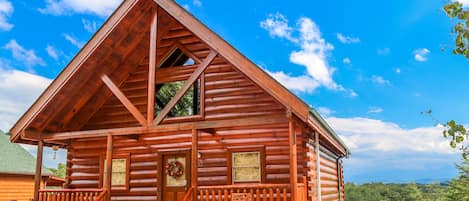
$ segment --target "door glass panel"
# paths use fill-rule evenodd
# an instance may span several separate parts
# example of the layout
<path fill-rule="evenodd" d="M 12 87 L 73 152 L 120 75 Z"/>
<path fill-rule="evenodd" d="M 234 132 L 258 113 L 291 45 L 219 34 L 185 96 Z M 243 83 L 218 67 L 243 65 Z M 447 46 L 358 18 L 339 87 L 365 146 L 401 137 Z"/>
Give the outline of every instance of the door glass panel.
<path fill-rule="evenodd" d="M 165 172 L 166 186 L 169 187 L 182 187 L 186 186 L 187 181 L 186 180 L 186 158 L 184 157 L 179 157 L 181 156 L 173 158 L 168 158 L 167 160 L 167 164 L 176 161 L 182 164 L 183 169 L 183 173 L 182 175 L 177 177 L 173 176 L 168 175 L 168 171 L 165 166 Z"/>

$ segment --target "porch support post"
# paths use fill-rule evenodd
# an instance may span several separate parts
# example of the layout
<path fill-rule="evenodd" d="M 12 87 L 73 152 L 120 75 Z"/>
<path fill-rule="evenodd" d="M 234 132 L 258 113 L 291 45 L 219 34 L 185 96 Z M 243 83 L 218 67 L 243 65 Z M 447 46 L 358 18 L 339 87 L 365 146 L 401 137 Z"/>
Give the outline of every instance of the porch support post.
<path fill-rule="evenodd" d="M 106 198 L 107 196 L 106 200 L 110 201 L 111 195 L 111 185 L 112 165 L 112 160 L 113 140 L 113 136 L 110 134 L 108 134 L 107 137 L 107 145 L 106 156 L 105 171 L 103 184 L 104 190 L 106 190 L 107 193 Z"/>
<path fill-rule="evenodd" d="M 320 147 L 319 140 L 319 133 L 317 132 L 315 132 L 315 147 L 316 157 L 317 177 L 317 193 L 318 199 L 319 201 L 322 199 L 321 196 L 321 180 L 320 175 L 321 173 L 320 168 L 321 170 L 320 161 L 320 152 L 319 145 Z"/>
<path fill-rule="evenodd" d="M 290 177 L 291 193 L 292 201 L 296 201 L 298 200 L 297 191 L 297 162 L 297 150 L 296 135 L 293 118 L 291 110 L 289 110 L 287 114 L 287 115 L 289 119 L 289 138 L 290 158 Z"/>
<path fill-rule="evenodd" d="M 34 201 L 38 201 L 39 199 L 39 191 L 41 183 L 42 177 L 42 170 L 43 152 L 43 142 L 41 139 L 38 143 L 37 148 L 36 168 L 35 178 L 34 189 Z"/>
<path fill-rule="evenodd" d="M 191 187 L 192 187 L 194 191 L 193 192 L 194 199 L 192 200 L 196 200 L 197 192 L 198 180 L 197 182 L 198 176 L 198 130 L 195 128 L 193 128 L 192 131 L 192 141 L 191 160 Z"/>

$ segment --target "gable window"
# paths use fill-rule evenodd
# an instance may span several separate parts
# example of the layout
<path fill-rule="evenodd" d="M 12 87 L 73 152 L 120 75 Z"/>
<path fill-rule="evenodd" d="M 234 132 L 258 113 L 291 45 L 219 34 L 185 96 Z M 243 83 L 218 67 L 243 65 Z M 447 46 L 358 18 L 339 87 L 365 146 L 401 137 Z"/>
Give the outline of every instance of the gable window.
<path fill-rule="evenodd" d="M 128 189 L 129 183 L 129 163 L 130 165 L 129 157 L 124 157 L 120 158 L 116 158 L 112 159 L 112 165 L 111 170 L 112 168 L 111 175 L 111 186 L 116 189 L 120 189 L 123 190 Z M 106 160 L 103 161 L 104 165 L 104 174 L 102 175 L 105 175 L 107 170 L 106 165 Z"/>
<path fill-rule="evenodd" d="M 188 90 L 180 100 L 176 104 L 171 110 L 168 114 L 168 117 L 179 117 L 199 115 L 200 113 L 200 81 L 196 81 Z M 156 85 L 155 102 L 155 116 L 158 116 L 159 114 L 169 102 L 176 94 L 180 90 L 184 83 L 184 81 L 178 81 Z"/>
<path fill-rule="evenodd" d="M 265 160 L 264 151 L 263 147 L 261 148 L 254 148 L 236 149 L 230 150 L 230 157 L 229 172 L 230 176 L 231 184 L 240 183 L 263 183 L 265 176 L 264 170 Z"/>
<path fill-rule="evenodd" d="M 165 81 L 156 84 L 155 89 L 155 94 L 154 117 L 157 117 L 161 112 L 181 89 L 185 82 L 185 76 L 187 77 L 187 72 L 181 77 L 181 69 L 185 69 L 186 66 L 192 66 L 196 64 L 196 62 L 184 50 L 182 46 L 176 44 L 158 67 L 165 73 Z M 186 118 L 176 118 L 179 117 L 201 117 L 201 99 L 203 99 L 201 88 L 203 85 L 203 75 L 202 78 L 195 81 L 194 83 L 185 93 L 168 113 L 166 117 L 165 121 L 171 121 L 169 120 L 178 121 Z"/>

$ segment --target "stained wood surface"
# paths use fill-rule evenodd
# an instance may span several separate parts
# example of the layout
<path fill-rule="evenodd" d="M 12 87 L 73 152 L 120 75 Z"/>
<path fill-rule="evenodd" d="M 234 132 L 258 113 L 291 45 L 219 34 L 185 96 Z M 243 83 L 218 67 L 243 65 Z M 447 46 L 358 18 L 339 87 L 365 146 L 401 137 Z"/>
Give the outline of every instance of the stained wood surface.
<path fill-rule="evenodd" d="M 30 175 L 6 175 L 0 174 L 0 200 L 10 201 L 11 200 L 24 201 L 28 201 L 34 197 L 34 176 Z M 43 180 L 41 183 L 41 187 L 45 186 Z"/>

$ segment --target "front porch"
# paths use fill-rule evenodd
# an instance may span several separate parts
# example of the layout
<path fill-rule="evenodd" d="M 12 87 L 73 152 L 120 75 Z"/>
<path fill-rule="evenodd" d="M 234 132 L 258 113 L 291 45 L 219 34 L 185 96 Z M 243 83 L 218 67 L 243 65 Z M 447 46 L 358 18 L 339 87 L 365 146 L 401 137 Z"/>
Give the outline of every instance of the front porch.
<path fill-rule="evenodd" d="M 291 200 L 291 184 L 236 184 L 234 185 L 204 186 L 192 187 L 188 189 L 181 201 L 287 201 Z M 63 189 L 61 190 L 40 190 L 39 195 L 39 201 L 106 201 L 108 191 L 104 189 Z M 307 201 L 307 196 L 307 182 L 297 183 L 297 201 Z M 303 181 L 307 181 L 304 177 Z"/>

